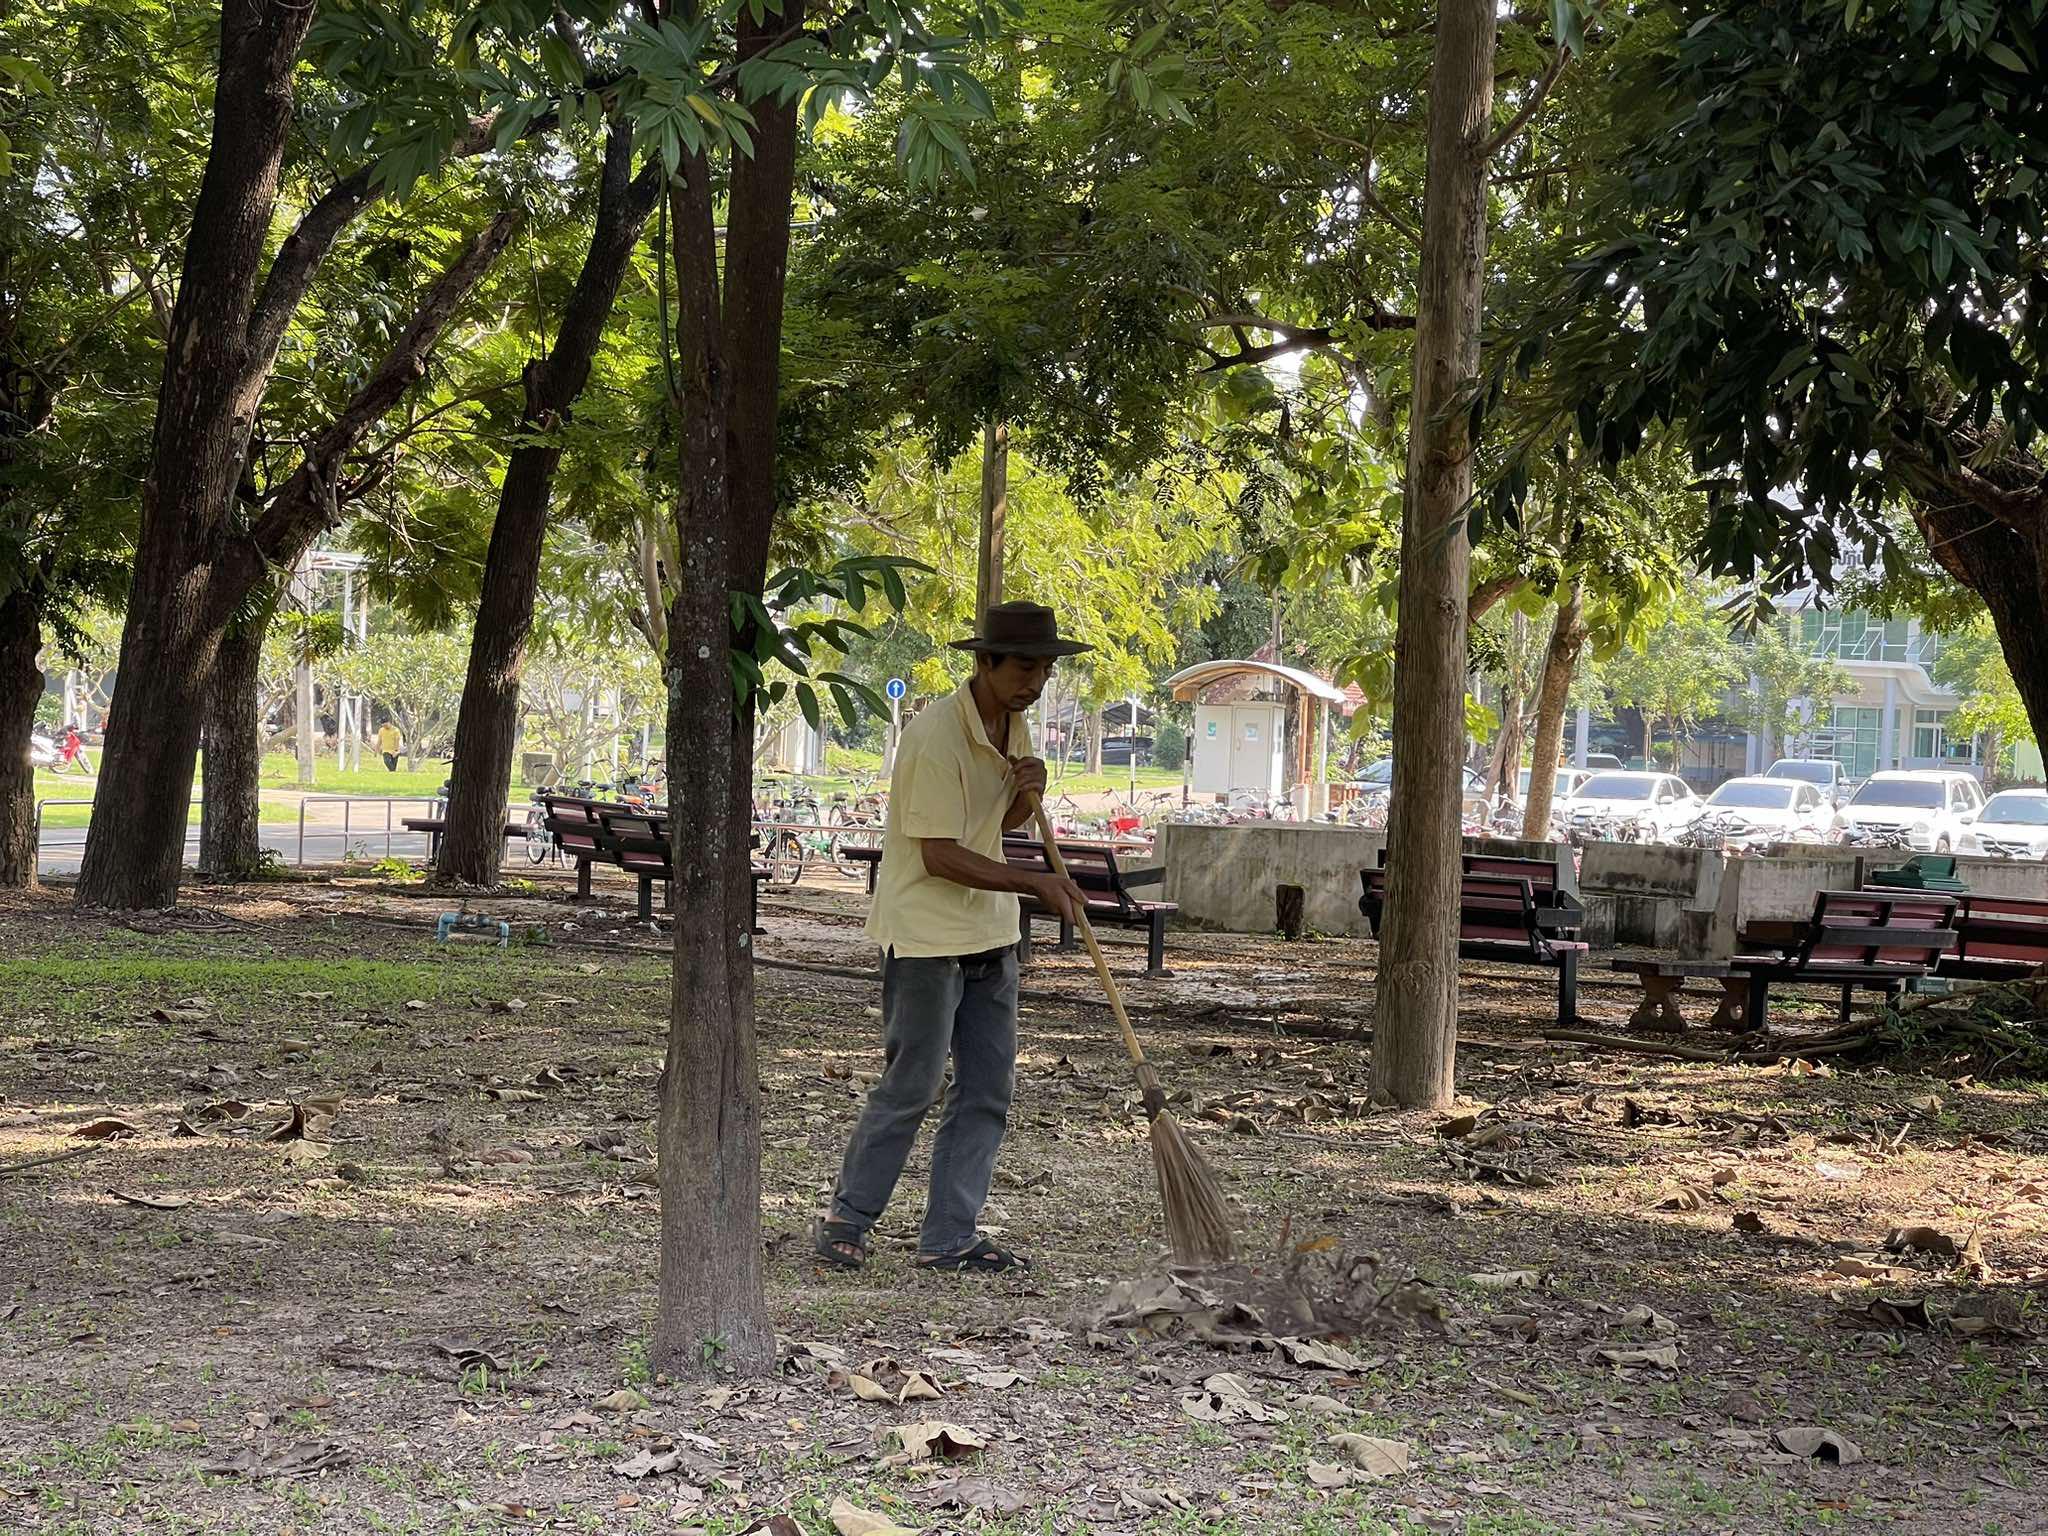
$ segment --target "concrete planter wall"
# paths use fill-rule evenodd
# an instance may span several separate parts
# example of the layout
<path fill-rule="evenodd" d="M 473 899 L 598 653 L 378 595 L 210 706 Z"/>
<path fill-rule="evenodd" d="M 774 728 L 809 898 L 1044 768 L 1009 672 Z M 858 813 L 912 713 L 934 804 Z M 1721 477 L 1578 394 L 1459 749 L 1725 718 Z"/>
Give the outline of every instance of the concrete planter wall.
<path fill-rule="evenodd" d="M 1304 922 L 1320 933 L 1366 937 L 1370 932 L 1359 909 L 1360 871 L 1376 866 L 1387 839 L 1384 830 L 1311 823 L 1264 822 L 1226 826 L 1166 824 L 1161 830 L 1157 854 L 1166 871 L 1163 899 L 1180 904 L 1179 920 L 1189 925 L 1239 932 L 1268 932 L 1276 926 L 1275 886 L 1297 884 L 1305 891 Z M 1466 851 L 1501 856 L 1560 859 L 1560 878 L 1567 890 L 1578 888 L 1569 849 L 1559 844 L 1467 838 Z"/>
<path fill-rule="evenodd" d="M 1602 949 L 1619 944 L 1673 950 L 1688 958 L 1724 958 L 1734 952 L 1737 929 L 1755 920 L 1805 918 L 1819 890 L 1858 889 L 1869 873 L 1904 863 L 1903 855 L 1817 847 L 1765 857 L 1727 857 L 1714 851 L 1645 844 L 1592 843 L 1575 873 L 1571 850 L 1562 844 L 1467 838 L 1465 851 L 1557 861 L 1562 885 L 1578 892 L 1587 909 L 1587 940 Z M 1305 890 L 1304 922 L 1320 933 L 1364 937 L 1370 933 L 1358 908 L 1361 870 L 1376 866 L 1387 838 L 1384 831 L 1313 823 L 1265 822 L 1226 826 L 1168 824 L 1161 829 L 1157 861 L 1165 866 L 1164 899 L 1177 902 L 1185 924 L 1237 932 L 1269 932 L 1275 927 L 1275 886 L 1292 883 Z M 1958 860 L 1958 876 L 1976 893 L 2048 898 L 2048 864 L 1965 857 Z"/>

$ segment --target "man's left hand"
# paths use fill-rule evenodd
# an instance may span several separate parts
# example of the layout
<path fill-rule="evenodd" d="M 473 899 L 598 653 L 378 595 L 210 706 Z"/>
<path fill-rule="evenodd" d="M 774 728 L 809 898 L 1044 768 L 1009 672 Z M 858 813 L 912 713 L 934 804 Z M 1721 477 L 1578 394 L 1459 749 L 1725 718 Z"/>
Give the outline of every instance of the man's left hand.
<path fill-rule="evenodd" d="M 1012 760 L 1012 777 L 1017 794 L 1041 797 L 1048 781 L 1047 768 L 1043 760 L 1036 757 L 1025 757 Z"/>

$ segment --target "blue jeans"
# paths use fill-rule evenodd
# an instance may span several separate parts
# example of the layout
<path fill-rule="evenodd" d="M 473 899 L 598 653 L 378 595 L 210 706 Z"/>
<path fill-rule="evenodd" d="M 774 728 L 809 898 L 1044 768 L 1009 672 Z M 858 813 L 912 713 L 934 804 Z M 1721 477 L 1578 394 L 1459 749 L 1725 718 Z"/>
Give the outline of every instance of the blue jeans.
<path fill-rule="evenodd" d="M 884 1071 L 870 1093 L 844 1157 L 831 1217 L 864 1232 L 878 1220 L 890 1199 L 920 1126 L 945 1088 L 949 1057 L 954 1073 L 932 1149 L 929 1196 L 919 1242 L 922 1254 L 959 1252 L 975 1241 L 979 1216 L 988 1195 L 1014 1089 L 1018 982 L 1014 947 L 969 956 L 898 958 L 892 951 L 883 961 Z"/>

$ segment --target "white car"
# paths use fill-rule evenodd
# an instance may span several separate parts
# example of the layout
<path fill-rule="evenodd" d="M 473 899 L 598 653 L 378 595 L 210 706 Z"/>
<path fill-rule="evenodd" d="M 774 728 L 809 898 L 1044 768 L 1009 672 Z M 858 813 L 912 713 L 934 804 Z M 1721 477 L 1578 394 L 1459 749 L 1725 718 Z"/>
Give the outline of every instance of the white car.
<path fill-rule="evenodd" d="M 1946 853 L 1955 850 L 1985 804 L 1981 788 L 1973 775 L 1954 771 L 1888 771 L 1875 773 L 1861 785 L 1839 815 L 1841 841 L 1853 845 L 1897 838 L 1913 850 Z"/>
<path fill-rule="evenodd" d="M 2003 791 L 1992 796 L 1971 825 L 1962 834 L 1956 848 L 1959 852 L 2009 858 L 2038 859 L 2048 858 L 2048 791 L 2038 787 Z"/>
<path fill-rule="evenodd" d="M 1801 781 L 1816 787 L 1832 809 L 1839 809 L 1849 796 L 1850 786 L 1842 765 L 1833 759 L 1779 759 L 1771 764 L 1764 776 L 1768 778 Z"/>
<path fill-rule="evenodd" d="M 1706 800 L 1695 825 L 1703 838 L 1711 832 L 1713 841 L 1744 847 L 1793 842 L 1820 843 L 1832 832 L 1835 815 L 1822 790 L 1813 783 L 1785 776 L 1750 776 L 1725 781 Z"/>
<path fill-rule="evenodd" d="M 1569 830 L 1579 839 L 1620 835 L 1626 840 L 1667 842 L 1697 817 L 1701 802 L 1689 785 L 1675 775 L 1651 772 L 1610 771 L 1593 774 L 1580 785 L 1570 804 Z"/>

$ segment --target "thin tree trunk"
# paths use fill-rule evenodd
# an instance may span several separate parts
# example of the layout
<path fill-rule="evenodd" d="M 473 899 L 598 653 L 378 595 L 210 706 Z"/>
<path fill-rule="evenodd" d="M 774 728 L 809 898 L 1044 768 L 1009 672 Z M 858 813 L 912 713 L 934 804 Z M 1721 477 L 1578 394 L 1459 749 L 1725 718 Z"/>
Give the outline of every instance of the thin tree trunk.
<path fill-rule="evenodd" d="M 1442 1107 L 1452 1096 L 1457 1033 L 1459 890 L 1469 552 L 1465 525 L 1474 476 L 1469 390 L 1476 380 L 1487 238 L 1485 141 L 1492 104 L 1496 19 L 1492 0 L 1445 0 L 1439 9 L 1429 96 L 1428 153 L 1404 509 L 1393 715 L 1394 783 L 1388 838 L 1387 916 L 1381 943 L 1370 1090 L 1373 1101 L 1415 1107 Z"/>
<path fill-rule="evenodd" d="M 40 606 L 28 588 L 18 588 L 0 602 L 0 742 L 7 746 L 0 754 L 0 889 L 33 887 L 37 880 L 34 771 L 25 751 L 45 681 L 38 661 L 41 644 Z"/>
<path fill-rule="evenodd" d="M 1097 705 L 1090 712 L 1089 737 L 1086 771 L 1093 776 L 1103 773 L 1103 739 L 1105 727 L 1103 706 Z"/>
<path fill-rule="evenodd" d="M 559 430 L 584 387 L 623 279 L 661 186 L 654 165 L 632 177 L 632 128 L 616 122 L 608 133 L 599 202 L 588 250 L 549 356 L 527 366 L 521 443 L 508 462 L 488 550 L 455 739 L 446 827 L 438 865 L 440 877 L 480 885 L 497 884 L 503 852 L 503 827 L 519 725 L 519 685 L 532 622 L 543 545 L 562 446 Z"/>
<path fill-rule="evenodd" d="M 734 708 L 728 669 L 732 592 L 761 592 L 774 516 L 776 405 L 796 139 L 796 107 L 754 100 L 754 153 L 734 158 L 729 184 L 723 303 L 715 228 L 715 177 L 703 157 L 690 159 L 671 195 L 674 252 L 681 305 L 678 333 L 681 484 L 676 521 L 681 564 L 669 625 L 670 816 L 679 909 L 691 917 L 675 924 L 671 1022 L 659 1124 L 662 1225 L 654 1359 L 671 1373 L 772 1371 L 776 1344 L 763 1286 L 760 1153 L 761 1125 L 749 908 L 753 708 Z M 770 46 L 782 17 L 752 21 L 743 9 L 739 26 L 742 57 Z M 692 743 L 685 761 L 672 748 Z"/>
<path fill-rule="evenodd" d="M 220 645 L 208 694 L 204 730 L 204 765 L 199 866 L 201 874 L 224 880 L 251 879 L 260 869 L 260 769 L 262 749 L 258 713 L 261 651 L 271 614 L 266 610 L 260 620 L 230 629 Z"/>
<path fill-rule="evenodd" d="M 982 468 L 977 573 L 976 618 L 977 630 L 989 607 L 1003 602 L 1005 531 L 1007 511 L 1009 433 L 1007 424 L 993 419 L 985 425 L 982 442 Z"/>
<path fill-rule="evenodd" d="M 1561 593 L 1539 685 L 1532 751 L 1531 783 L 1524 811 L 1523 838 L 1535 841 L 1547 840 L 1551 834 L 1551 810 L 1555 790 L 1556 772 L 1563 745 L 1565 711 L 1578 659 L 1586 638 L 1581 586 L 1574 581 Z"/>

